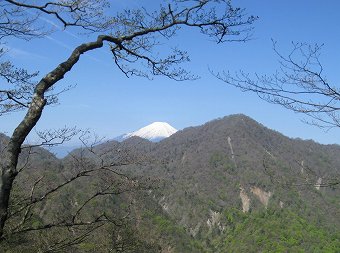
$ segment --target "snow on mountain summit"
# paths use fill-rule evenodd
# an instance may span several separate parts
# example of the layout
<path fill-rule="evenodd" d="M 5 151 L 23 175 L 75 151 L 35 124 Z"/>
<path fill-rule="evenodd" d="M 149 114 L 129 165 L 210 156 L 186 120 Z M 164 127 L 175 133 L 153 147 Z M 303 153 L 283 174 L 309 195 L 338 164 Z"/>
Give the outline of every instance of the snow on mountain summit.
<path fill-rule="evenodd" d="M 177 132 L 177 130 L 166 122 L 155 122 L 142 128 L 134 132 L 125 134 L 117 138 L 117 140 L 122 141 L 129 138 L 133 136 L 136 136 L 156 142 L 168 137 Z"/>

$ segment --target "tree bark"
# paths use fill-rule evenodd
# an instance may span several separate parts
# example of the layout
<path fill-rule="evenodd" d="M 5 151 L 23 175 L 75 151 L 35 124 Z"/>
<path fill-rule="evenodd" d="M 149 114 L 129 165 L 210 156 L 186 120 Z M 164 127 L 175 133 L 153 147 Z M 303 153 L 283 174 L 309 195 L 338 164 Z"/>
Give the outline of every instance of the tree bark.
<path fill-rule="evenodd" d="M 4 161 L 2 162 L 0 182 L 0 238 L 2 238 L 4 230 L 5 223 L 7 219 L 8 214 L 8 210 L 9 200 L 13 182 L 17 174 L 17 166 L 19 155 L 21 151 L 21 146 L 29 133 L 36 124 L 40 118 L 44 107 L 47 101 L 42 97 L 35 94 L 33 98 L 30 106 L 26 115 L 22 121 L 14 131 L 6 148 L 4 156 Z"/>
<path fill-rule="evenodd" d="M 0 180 L 0 239 L 2 239 L 4 235 L 4 229 L 8 215 L 8 211 L 10 195 L 14 179 L 18 173 L 17 170 L 18 159 L 21 151 L 21 147 L 24 141 L 30 132 L 40 119 L 43 110 L 47 102 L 44 96 L 47 90 L 64 77 L 65 74 L 71 70 L 74 65 L 78 62 L 80 55 L 86 52 L 103 46 L 103 40 L 114 42 L 118 41 L 111 37 L 107 36 L 99 36 L 96 41 L 82 44 L 75 49 L 67 60 L 59 65 L 37 83 L 29 108 L 24 118 L 16 128 L 13 133 L 5 150 L 3 160 L 1 163 Z"/>

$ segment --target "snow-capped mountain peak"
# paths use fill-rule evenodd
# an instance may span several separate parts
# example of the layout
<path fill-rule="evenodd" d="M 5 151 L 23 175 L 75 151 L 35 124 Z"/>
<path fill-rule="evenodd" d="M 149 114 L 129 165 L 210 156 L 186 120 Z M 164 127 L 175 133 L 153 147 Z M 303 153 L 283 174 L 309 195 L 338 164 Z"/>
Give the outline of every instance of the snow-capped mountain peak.
<path fill-rule="evenodd" d="M 136 136 L 156 142 L 168 137 L 177 132 L 177 130 L 166 122 L 155 122 L 131 133 L 128 133 L 118 137 L 117 140 L 122 141 L 129 138 L 133 136 Z"/>

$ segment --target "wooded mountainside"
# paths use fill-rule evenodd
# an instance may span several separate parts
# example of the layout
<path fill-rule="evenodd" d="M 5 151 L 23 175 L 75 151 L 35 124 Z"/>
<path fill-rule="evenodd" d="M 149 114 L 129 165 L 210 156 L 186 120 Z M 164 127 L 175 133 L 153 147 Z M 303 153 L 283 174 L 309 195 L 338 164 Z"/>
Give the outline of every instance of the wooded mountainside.
<path fill-rule="evenodd" d="M 339 185 L 340 169 L 340 145 L 321 145 L 312 141 L 288 138 L 279 133 L 265 127 L 245 115 L 234 115 L 212 121 L 198 127 L 190 127 L 178 132 L 158 143 L 153 143 L 137 137 L 130 138 L 123 142 L 110 141 L 85 149 L 76 149 L 63 159 L 59 159 L 43 148 L 23 149 L 20 159 L 20 165 L 23 169 L 15 180 L 10 218 L 6 226 L 7 240 L 1 243 L 2 252 L 109 252 L 209 252 L 338 252 L 340 245 L 340 189 Z M 1 134 L 0 150 L 5 149 L 7 137 Z M 52 190 L 68 181 L 72 181 L 56 191 Z M 76 180 L 69 180 L 83 172 Z"/>

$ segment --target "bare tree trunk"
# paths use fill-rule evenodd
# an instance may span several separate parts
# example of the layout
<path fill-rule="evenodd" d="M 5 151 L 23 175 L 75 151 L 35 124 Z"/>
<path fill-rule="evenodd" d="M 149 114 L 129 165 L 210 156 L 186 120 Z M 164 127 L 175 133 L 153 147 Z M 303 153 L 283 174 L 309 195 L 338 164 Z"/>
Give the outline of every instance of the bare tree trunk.
<path fill-rule="evenodd" d="M 8 209 L 11 190 L 14 179 L 18 173 L 17 169 L 18 159 L 21 151 L 21 147 L 26 138 L 38 121 L 47 102 L 44 96 L 47 90 L 64 77 L 65 74 L 71 70 L 74 65 L 78 62 L 80 55 L 86 52 L 103 46 L 103 40 L 116 41 L 116 40 L 108 36 L 99 36 L 97 41 L 82 44 L 74 50 L 68 59 L 64 62 L 60 64 L 43 78 L 40 81 L 36 86 L 29 108 L 24 118 L 13 132 L 8 145 L 4 153 L 4 157 L 1 163 L 0 174 L 0 239 L 3 237 L 5 224 L 8 216 Z"/>
<path fill-rule="evenodd" d="M 5 224 L 8 214 L 8 210 L 9 198 L 12 187 L 12 184 L 17 173 L 16 172 L 16 164 L 14 164 L 9 160 L 11 159 L 6 157 L 5 166 L 1 168 L 0 187 L 0 238 L 2 238 Z M 10 152 L 5 152 L 9 155 L 11 155 Z"/>
<path fill-rule="evenodd" d="M 12 188 L 12 185 L 16 175 L 17 175 L 16 167 L 17 163 L 17 156 L 13 155 L 12 151 L 7 150 L 5 156 L 4 160 L 4 165 L 1 169 L 0 186 L 0 238 L 2 238 L 5 224 L 8 214 L 8 209 L 10 193 Z"/>
<path fill-rule="evenodd" d="M 17 166 L 19 155 L 21 151 L 21 147 L 25 139 L 29 133 L 36 124 L 40 118 L 43 109 L 47 101 L 43 97 L 43 93 L 39 95 L 35 93 L 27 113 L 21 123 L 17 127 L 13 133 L 7 146 L 5 152 L 1 168 L 0 185 L 0 239 L 3 235 L 4 229 L 8 214 L 8 210 L 9 200 L 13 182 L 17 174 Z"/>

